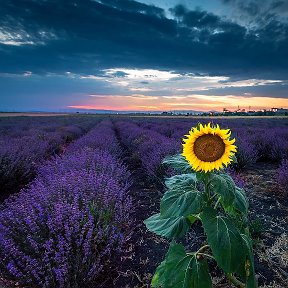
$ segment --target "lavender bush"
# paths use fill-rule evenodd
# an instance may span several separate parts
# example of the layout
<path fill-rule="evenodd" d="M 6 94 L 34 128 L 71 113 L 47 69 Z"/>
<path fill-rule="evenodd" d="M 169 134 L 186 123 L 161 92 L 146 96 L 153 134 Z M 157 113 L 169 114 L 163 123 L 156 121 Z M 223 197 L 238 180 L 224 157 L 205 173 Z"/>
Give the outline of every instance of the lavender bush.
<path fill-rule="evenodd" d="M 146 171 L 148 175 L 154 179 L 161 179 L 165 173 L 165 170 L 161 163 L 165 156 L 175 154 L 181 149 L 181 145 L 180 141 L 166 137 L 154 131 L 142 128 L 133 123 L 129 122 L 120 122 L 119 120 L 116 124 L 121 140 L 132 152 L 136 154 L 141 161 L 143 167 Z"/>
<path fill-rule="evenodd" d="M 29 188 L 24 189 L 17 195 L 11 196 L 2 206 L 0 214 L 0 261 L 1 275 L 7 279 L 16 280 L 23 285 L 34 287 L 91 287 L 97 285 L 113 260 L 121 253 L 123 245 L 131 233 L 131 221 L 130 214 L 132 210 L 131 200 L 127 193 L 127 189 L 129 185 L 129 174 L 125 166 L 113 155 L 109 154 L 109 149 L 102 149 L 93 144 L 101 138 L 103 130 L 107 129 L 107 143 L 111 143 L 111 151 L 115 151 L 116 137 L 111 123 L 105 122 L 99 124 L 88 134 L 74 143 L 73 149 L 67 149 L 63 156 L 55 158 L 44 166 L 38 169 L 38 175 Z"/>
<path fill-rule="evenodd" d="M 255 146 L 251 140 L 251 137 L 247 136 L 244 137 L 240 135 L 236 135 L 237 143 L 238 150 L 236 154 L 237 160 L 237 164 L 234 165 L 239 169 L 242 169 L 251 164 L 256 163 L 259 157 L 258 155 L 258 151 Z"/>
<path fill-rule="evenodd" d="M 68 172 L 85 170 L 95 174 L 96 172 L 105 175 L 110 175 L 122 188 L 127 189 L 131 186 L 130 177 L 130 173 L 127 169 L 125 165 L 113 155 L 106 151 L 97 148 L 93 149 L 88 147 L 83 147 L 83 148 L 70 154 L 70 153 L 61 157 L 57 156 L 51 161 L 40 167 L 37 172 L 37 177 L 42 179 L 42 181 L 49 183 L 51 176 L 56 175 L 60 177 Z"/>
<path fill-rule="evenodd" d="M 0 154 L 0 184 L 2 188 L 2 193 L 8 192 L 14 192 L 18 190 L 19 185 L 27 184 L 34 175 L 35 173 L 36 164 L 40 162 L 44 158 L 48 155 L 48 152 L 51 148 L 48 142 L 30 137 L 23 137 L 20 141 L 17 139 L 15 140 L 13 139 L 9 141 L 9 144 L 4 142 L 0 141 L 0 145 L 1 149 Z"/>
<path fill-rule="evenodd" d="M 70 118 L 64 117 L 21 117 L 21 122 L 16 116 L 14 120 L 0 118 L 0 174 L 1 198 L 6 194 L 16 192 L 30 181 L 35 176 L 36 168 L 45 160 L 51 156 L 61 152 L 65 144 L 79 137 L 86 132 L 100 120 L 95 118 L 77 117 Z"/>
<path fill-rule="evenodd" d="M 117 256 L 127 236 L 130 220 L 129 221 L 130 200 L 126 197 L 125 192 L 117 182 L 107 175 L 79 170 L 81 171 L 68 172 L 60 177 L 50 176 L 49 183 L 36 180 L 28 190 L 22 191 L 20 195 L 8 201 L 1 212 L 0 229 L 0 245 L 1 269 L 3 276 L 9 279 L 14 279 L 25 285 L 44 287 L 90 287 L 100 276 L 112 255 Z"/>
<path fill-rule="evenodd" d="M 73 153 L 85 147 L 88 147 L 93 149 L 97 148 L 108 152 L 118 157 L 122 156 L 121 155 L 121 149 L 115 135 L 115 132 L 111 121 L 102 121 L 97 127 L 97 128 L 92 130 L 86 135 L 70 145 L 67 150 L 68 153 Z"/>
<path fill-rule="evenodd" d="M 286 190 L 286 194 L 287 194 L 288 186 L 288 159 L 284 159 L 286 160 L 283 160 L 279 168 L 278 169 L 278 175 L 277 179 L 279 184 Z"/>

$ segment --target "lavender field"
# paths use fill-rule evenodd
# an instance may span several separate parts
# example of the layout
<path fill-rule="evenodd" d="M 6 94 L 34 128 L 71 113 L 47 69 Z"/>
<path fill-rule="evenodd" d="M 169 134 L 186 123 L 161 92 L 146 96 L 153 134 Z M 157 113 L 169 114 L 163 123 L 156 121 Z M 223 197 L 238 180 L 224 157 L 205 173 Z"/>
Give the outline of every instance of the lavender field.
<path fill-rule="evenodd" d="M 287 287 L 288 265 L 287 213 L 288 179 L 288 118 L 260 118 L 154 117 L 132 117 L 120 116 L 69 115 L 50 117 L 0 117 L 0 201 L 0 287 L 55 287 L 59 288 L 112 287 L 149 287 L 155 269 L 161 262 L 169 244 L 168 240 L 154 235 L 147 230 L 142 221 L 157 211 L 164 189 L 164 178 L 176 172 L 161 163 L 164 158 L 181 152 L 183 136 L 199 122 L 218 124 L 223 128 L 230 128 L 238 149 L 236 163 L 229 167 L 228 172 L 237 184 L 246 190 L 250 206 L 249 222 L 255 254 L 255 269 L 259 286 L 268 288 Z M 196 225 L 188 234 L 183 241 L 187 247 L 198 247 L 204 231 Z M 213 287 L 230 287 L 222 273 L 214 268 L 213 275 Z"/>

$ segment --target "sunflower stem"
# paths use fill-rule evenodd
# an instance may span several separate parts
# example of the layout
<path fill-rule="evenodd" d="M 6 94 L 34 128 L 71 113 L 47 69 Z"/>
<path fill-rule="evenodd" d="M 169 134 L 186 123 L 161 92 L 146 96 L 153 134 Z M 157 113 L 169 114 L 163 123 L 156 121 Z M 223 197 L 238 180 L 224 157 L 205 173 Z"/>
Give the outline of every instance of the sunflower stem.
<path fill-rule="evenodd" d="M 211 259 L 215 260 L 215 258 L 213 256 L 206 253 L 197 253 L 197 255 L 200 255 Z"/>
<path fill-rule="evenodd" d="M 240 281 L 232 274 L 227 274 L 227 276 L 230 282 L 236 286 L 238 288 L 245 288 L 246 286 L 245 284 Z"/>
<path fill-rule="evenodd" d="M 201 247 L 198 249 L 199 250 L 194 253 L 196 254 L 200 253 L 206 250 L 210 247 L 209 245 L 205 245 Z"/>
<path fill-rule="evenodd" d="M 204 183 L 205 189 L 205 195 L 206 193 L 208 203 L 210 203 L 210 205 L 212 201 L 210 195 L 209 183 L 210 173 L 205 173 Z"/>

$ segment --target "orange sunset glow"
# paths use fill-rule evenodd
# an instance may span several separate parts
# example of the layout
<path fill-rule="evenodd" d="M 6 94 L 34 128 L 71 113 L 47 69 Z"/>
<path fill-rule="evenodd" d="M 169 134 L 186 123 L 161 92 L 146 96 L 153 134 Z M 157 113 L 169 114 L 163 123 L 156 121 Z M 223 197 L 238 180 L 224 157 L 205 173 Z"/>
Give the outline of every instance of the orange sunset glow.
<path fill-rule="evenodd" d="M 233 110 L 237 109 L 239 104 L 241 109 L 255 109 L 253 110 L 270 109 L 273 107 L 277 107 L 288 108 L 288 100 L 284 98 L 260 97 L 251 97 L 235 96 L 231 95 L 227 96 L 206 96 L 202 95 L 174 96 L 154 96 L 134 95 L 130 96 L 114 95 L 90 95 L 90 100 L 84 103 L 69 106 L 70 108 L 81 109 L 95 109 L 127 111 L 135 110 L 152 111 L 164 111 L 183 110 L 212 111 L 210 110 L 222 111 L 224 107 L 229 110 Z"/>

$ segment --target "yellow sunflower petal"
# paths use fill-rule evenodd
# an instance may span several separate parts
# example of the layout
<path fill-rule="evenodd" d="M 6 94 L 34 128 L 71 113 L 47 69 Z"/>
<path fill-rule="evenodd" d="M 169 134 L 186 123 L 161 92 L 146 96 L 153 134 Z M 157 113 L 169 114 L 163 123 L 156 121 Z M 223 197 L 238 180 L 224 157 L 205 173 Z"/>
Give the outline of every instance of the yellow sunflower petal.
<path fill-rule="evenodd" d="M 220 129 L 218 124 L 211 126 L 211 123 L 204 125 L 200 124 L 196 127 L 193 127 L 185 137 L 188 137 L 183 139 L 183 152 L 182 154 L 195 171 L 200 171 L 209 172 L 214 170 L 214 169 L 218 170 L 231 163 L 231 158 L 237 150 L 237 146 L 233 145 L 235 143 L 235 139 L 230 139 L 231 131 L 230 129 Z"/>

